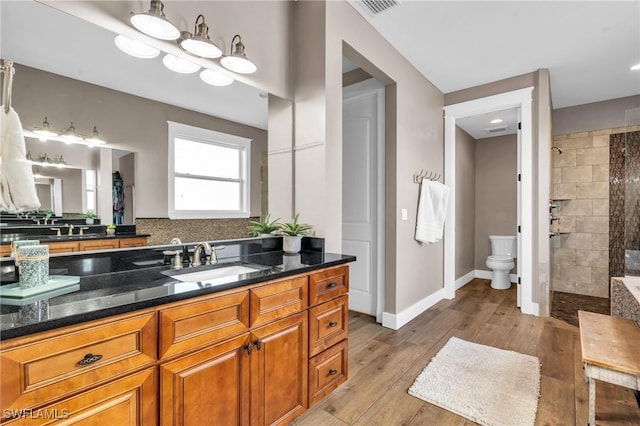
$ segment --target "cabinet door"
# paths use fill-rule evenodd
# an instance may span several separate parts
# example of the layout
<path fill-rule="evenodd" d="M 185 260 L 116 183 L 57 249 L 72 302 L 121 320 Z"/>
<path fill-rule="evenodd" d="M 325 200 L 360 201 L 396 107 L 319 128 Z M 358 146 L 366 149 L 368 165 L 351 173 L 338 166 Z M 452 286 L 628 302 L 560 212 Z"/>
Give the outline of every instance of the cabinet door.
<path fill-rule="evenodd" d="M 166 363 L 160 366 L 160 424 L 176 426 L 185 425 L 199 426 L 204 425 L 249 425 L 250 371 L 249 356 L 246 350 L 249 340 L 249 333 Z"/>
<path fill-rule="evenodd" d="M 108 425 L 129 426 L 139 425 L 144 426 L 152 426 L 156 424 L 156 377 L 155 366 L 108 384 L 42 408 L 29 410 L 19 409 L 4 411 L 4 416 L 14 416 L 14 420 L 9 420 L 6 425 L 16 426 L 37 425 L 67 425 L 98 426 Z"/>
<path fill-rule="evenodd" d="M 122 248 L 140 247 L 147 246 L 147 237 L 134 237 L 130 238 L 121 238 L 119 241 L 119 247 Z"/>
<path fill-rule="evenodd" d="M 251 424 L 258 425 L 287 424 L 306 410 L 308 397 L 308 337 L 307 328 L 308 324 L 307 311 L 278 321 L 253 331 L 252 335 L 253 351 L 251 357 Z"/>
<path fill-rule="evenodd" d="M 11 254 L 11 245 L 9 244 L 5 244 L 7 245 L 0 245 L 0 257 L 9 257 Z"/>
<path fill-rule="evenodd" d="M 79 246 L 78 242 L 57 242 L 53 243 L 45 243 L 49 248 L 49 253 L 51 254 L 64 253 L 75 252 L 79 251 Z"/>
<path fill-rule="evenodd" d="M 79 251 L 103 250 L 106 249 L 116 249 L 120 247 L 119 240 L 117 239 L 105 239 L 103 240 L 97 240 L 81 241 L 77 244 L 79 244 Z"/>

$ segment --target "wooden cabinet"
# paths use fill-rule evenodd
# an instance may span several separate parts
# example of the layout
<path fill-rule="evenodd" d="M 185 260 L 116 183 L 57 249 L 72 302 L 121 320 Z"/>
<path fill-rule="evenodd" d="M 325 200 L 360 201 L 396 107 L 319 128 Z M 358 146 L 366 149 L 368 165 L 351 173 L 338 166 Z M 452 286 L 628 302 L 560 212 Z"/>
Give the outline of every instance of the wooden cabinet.
<path fill-rule="evenodd" d="M 142 247 L 147 246 L 147 237 L 132 237 L 130 238 L 120 238 L 119 241 L 119 247 L 121 248 L 125 248 Z"/>
<path fill-rule="evenodd" d="M 50 254 L 64 253 L 75 252 L 79 251 L 79 246 L 78 242 L 74 241 L 67 241 L 69 242 L 64 242 L 42 243 L 48 245 Z"/>
<path fill-rule="evenodd" d="M 318 402 L 331 392 L 338 386 L 347 380 L 348 362 L 348 357 L 347 355 L 348 343 L 346 339 L 318 355 L 310 359 L 309 364 L 309 405 L 311 406 Z"/>
<path fill-rule="evenodd" d="M 0 257 L 9 257 L 11 254 L 11 245 L 9 244 L 3 244 L 5 245 L 0 245 Z"/>
<path fill-rule="evenodd" d="M 318 354 L 324 350 L 347 338 L 348 330 L 348 298 L 346 295 L 314 307 L 309 310 L 309 345 L 310 343 L 309 355 L 313 356 Z"/>
<path fill-rule="evenodd" d="M 118 239 L 112 238 L 111 239 L 89 240 L 85 241 L 81 241 L 78 243 L 79 247 L 79 251 L 105 250 L 106 249 L 116 249 L 120 247 L 120 243 Z"/>

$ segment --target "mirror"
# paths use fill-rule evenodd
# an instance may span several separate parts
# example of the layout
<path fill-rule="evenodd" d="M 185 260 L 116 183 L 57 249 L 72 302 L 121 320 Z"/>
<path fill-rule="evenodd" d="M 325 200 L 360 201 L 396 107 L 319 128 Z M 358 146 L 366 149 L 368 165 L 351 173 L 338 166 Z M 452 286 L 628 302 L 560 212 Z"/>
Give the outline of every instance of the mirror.
<path fill-rule="evenodd" d="M 98 199 L 103 200 L 111 197 L 111 184 L 100 186 L 125 160 L 134 173 L 129 183 L 123 183 L 131 192 L 124 197 L 134 205 L 124 223 L 130 223 L 139 218 L 167 218 L 167 120 L 248 137 L 252 140 L 251 161 L 251 216 L 260 216 L 262 199 L 267 197 L 266 183 L 261 180 L 261 164 L 266 164 L 268 113 L 268 95 L 260 90 L 237 81 L 226 87 L 209 86 L 199 80 L 198 74 L 184 75 L 171 72 L 163 66 L 161 56 L 153 59 L 132 58 L 116 48 L 114 41 L 115 34 L 93 24 L 34 1 L 2 3 L 1 44 L 2 57 L 16 62 L 12 105 L 19 114 L 25 130 L 40 126 L 46 116 L 54 129 L 64 129 L 72 120 L 79 133 L 88 134 L 95 125 L 107 144 L 97 149 L 48 142 L 45 149 L 39 140 L 27 141 L 34 157 L 45 151 L 49 157 L 63 155 L 68 164 L 84 169 L 98 169 Z M 101 219 L 109 215 L 111 207 L 102 205 L 97 209 Z M 67 212 L 68 197 L 64 197 L 65 179 L 63 183 L 63 211 Z M 38 22 L 38 25 L 25 25 L 25 22 Z"/>

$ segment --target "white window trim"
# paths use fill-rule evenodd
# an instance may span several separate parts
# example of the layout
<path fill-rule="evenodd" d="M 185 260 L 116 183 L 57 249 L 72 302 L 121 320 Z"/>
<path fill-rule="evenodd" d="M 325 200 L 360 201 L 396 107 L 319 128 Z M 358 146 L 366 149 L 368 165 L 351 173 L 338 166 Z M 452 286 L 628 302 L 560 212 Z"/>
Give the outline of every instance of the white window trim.
<path fill-rule="evenodd" d="M 187 125 L 170 121 L 167 121 L 168 125 L 168 214 L 170 219 L 205 219 L 228 218 L 248 218 L 250 214 L 251 167 L 251 139 L 229 134 Z M 200 210 L 175 210 L 175 171 L 174 162 L 175 138 L 181 138 L 206 143 L 214 142 L 219 145 L 225 145 L 242 149 L 244 153 L 244 157 L 241 172 L 241 179 L 245 181 L 242 186 L 241 207 L 240 211 Z"/>

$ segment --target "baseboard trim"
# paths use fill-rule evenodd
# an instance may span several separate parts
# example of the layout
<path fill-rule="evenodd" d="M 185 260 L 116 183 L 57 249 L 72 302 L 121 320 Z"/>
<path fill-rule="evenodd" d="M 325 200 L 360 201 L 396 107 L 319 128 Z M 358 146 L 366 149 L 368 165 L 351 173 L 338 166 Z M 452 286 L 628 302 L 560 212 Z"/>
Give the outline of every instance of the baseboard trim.
<path fill-rule="evenodd" d="M 476 278 L 476 272 L 474 269 L 463 276 L 455 280 L 455 289 L 458 290 L 471 281 L 475 278 Z"/>
<path fill-rule="evenodd" d="M 443 288 L 421 300 L 413 305 L 397 314 L 391 314 L 383 311 L 382 320 L 382 325 L 393 330 L 397 330 L 441 300 L 445 299 L 445 289 Z"/>

